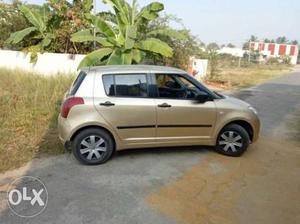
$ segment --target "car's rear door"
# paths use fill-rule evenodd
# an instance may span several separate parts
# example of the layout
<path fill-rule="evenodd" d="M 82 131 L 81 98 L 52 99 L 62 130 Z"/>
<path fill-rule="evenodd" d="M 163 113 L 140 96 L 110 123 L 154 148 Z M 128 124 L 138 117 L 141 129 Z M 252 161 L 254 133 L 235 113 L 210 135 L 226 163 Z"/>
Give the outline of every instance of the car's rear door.
<path fill-rule="evenodd" d="M 156 132 L 156 108 L 154 99 L 149 98 L 149 75 L 146 73 L 128 73 L 124 74 L 103 74 L 98 84 L 96 80 L 95 85 L 103 85 L 102 89 L 103 93 L 96 93 L 94 99 L 95 105 L 98 111 L 110 125 L 118 134 L 123 143 L 128 146 L 141 145 L 155 142 Z"/>

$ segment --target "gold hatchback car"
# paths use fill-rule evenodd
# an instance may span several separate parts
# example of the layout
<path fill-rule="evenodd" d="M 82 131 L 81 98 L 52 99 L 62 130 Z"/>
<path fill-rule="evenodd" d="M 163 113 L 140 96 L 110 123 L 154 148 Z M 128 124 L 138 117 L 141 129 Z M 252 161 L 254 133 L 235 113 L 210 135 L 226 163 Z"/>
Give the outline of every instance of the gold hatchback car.
<path fill-rule="evenodd" d="M 59 137 L 67 149 L 71 149 L 78 160 L 85 164 L 100 164 L 106 162 L 112 155 L 115 150 L 121 150 L 131 148 L 160 147 L 202 145 L 215 146 L 216 151 L 229 156 L 240 156 L 248 147 L 250 143 L 255 142 L 258 138 L 260 127 L 260 122 L 255 109 L 246 102 L 211 91 L 204 86 L 184 71 L 168 67 L 134 65 L 130 66 L 108 66 L 92 67 L 81 70 L 69 91 L 65 97 L 58 120 Z"/>

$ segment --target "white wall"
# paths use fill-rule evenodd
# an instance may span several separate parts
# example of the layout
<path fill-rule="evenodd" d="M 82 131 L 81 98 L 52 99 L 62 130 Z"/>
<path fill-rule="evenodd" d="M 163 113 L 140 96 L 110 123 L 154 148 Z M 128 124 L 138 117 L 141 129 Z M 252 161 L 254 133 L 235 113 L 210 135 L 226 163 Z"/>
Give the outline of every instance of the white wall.
<path fill-rule="evenodd" d="M 0 50 L 0 67 L 5 67 L 11 69 L 18 69 L 40 73 L 46 75 L 53 75 L 59 73 L 75 73 L 79 64 L 86 55 L 73 55 L 67 54 L 49 53 L 39 54 L 37 63 L 35 64 L 30 63 L 30 53 L 26 53 L 18 51 Z"/>
<path fill-rule="evenodd" d="M 189 65 L 188 70 L 188 72 L 192 75 L 197 79 L 200 80 L 206 76 L 207 75 L 208 61 L 207 59 L 198 59 L 194 57 L 192 57 L 191 56 Z"/>
<path fill-rule="evenodd" d="M 245 50 L 239 48 L 235 48 L 223 47 L 222 49 L 218 50 L 218 53 L 221 54 L 229 54 L 236 57 L 243 57 L 245 52 Z"/>

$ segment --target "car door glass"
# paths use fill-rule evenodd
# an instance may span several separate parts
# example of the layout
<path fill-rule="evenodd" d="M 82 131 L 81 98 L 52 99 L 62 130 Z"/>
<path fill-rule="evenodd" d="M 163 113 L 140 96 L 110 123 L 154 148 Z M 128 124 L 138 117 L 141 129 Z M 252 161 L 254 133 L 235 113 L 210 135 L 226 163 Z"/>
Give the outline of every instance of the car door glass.
<path fill-rule="evenodd" d="M 156 81 L 158 90 L 158 94 L 159 98 L 181 99 L 193 99 L 199 90 L 198 89 L 195 85 L 183 77 L 178 75 L 161 74 L 157 74 L 156 77 Z"/>
<path fill-rule="evenodd" d="M 186 99 L 194 99 L 195 97 L 200 91 L 194 84 L 185 78 L 186 77 L 180 76 L 179 75 L 175 77 L 180 81 L 178 82 L 180 82 L 185 86 L 186 92 Z"/>
<path fill-rule="evenodd" d="M 156 77 L 156 81 L 158 90 L 158 94 L 160 98 L 175 98 L 173 99 L 181 98 L 179 99 L 185 98 L 185 91 L 182 87 L 174 77 L 170 75 L 161 74 L 157 74 Z"/>
<path fill-rule="evenodd" d="M 148 96 L 148 92 L 147 79 L 145 74 L 132 74 L 128 75 L 115 75 L 115 86 L 116 96 L 121 97 L 146 97 Z"/>
<path fill-rule="evenodd" d="M 103 83 L 105 91 L 107 96 L 128 97 L 147 97 L 148 95 L 148 86 L 146 74 L 123 74 L 119 75 L 103 75 Z"/>

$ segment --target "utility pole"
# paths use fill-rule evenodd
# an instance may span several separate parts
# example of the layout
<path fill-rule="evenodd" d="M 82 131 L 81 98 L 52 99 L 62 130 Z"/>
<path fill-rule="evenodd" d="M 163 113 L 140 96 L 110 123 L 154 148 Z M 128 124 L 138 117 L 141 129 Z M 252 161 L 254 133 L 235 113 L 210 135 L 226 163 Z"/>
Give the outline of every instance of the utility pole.
<path fill-rule="evenodd" d="M 93 34 L 94 38 L 93 42 L 94 50 L 96 50 L 96 39 L 95 41 L 96 37 L 96 28 L 94 24 L 92 25 L 93 27 Z M 93 15 L 96 16 L 96 0 L 93 0 Z"/>
<path fill-rule="evenodd" d="M 251 59 L 251 41 L 249 41 L 249 50 L 248 48 L 249 52 L 248 50 L 249 57 L 248 58 L 248 62 L 250 65 Z"/>

